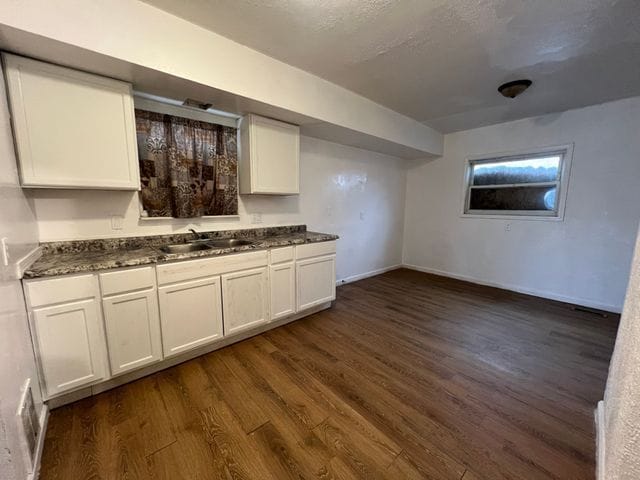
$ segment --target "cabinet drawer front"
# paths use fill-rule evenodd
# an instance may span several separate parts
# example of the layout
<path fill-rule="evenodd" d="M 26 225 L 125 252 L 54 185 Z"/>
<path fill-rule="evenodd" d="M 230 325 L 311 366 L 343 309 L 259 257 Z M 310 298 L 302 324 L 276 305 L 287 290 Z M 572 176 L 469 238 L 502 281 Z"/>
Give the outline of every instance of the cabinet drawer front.
<path fill-rule="evenodd" d="M 155 274 L 154 267 L 144 267 L 111 272 L 101 273 L 99 276 L 100 284 L 103 296 L 107 296 L 132 291 L 155 287 Z"/>
<path fill-rule="evenodd" d="M 268 251 L 264 250 L 261 251 L 233 254 L 217 257 L 194 260 L 182 261 L 159 265 L 157 267 L 158 284 L 162 285 L 205 277 L 217 275 L 228 272 L 245 269 L 254 268 L 267 265 L 268 261 Z"/>
<path fill-rule="evenodd" d="M 337 253 L 336 252 L 336 241 L 328 241 L 326 242 L 313 243 L 302 245 L 296 246 L 296 259 L 302 259 L 333 254 Z"/>
<path fill-rule="evenodd" d="M 85 275 L 37 280 L 28 281 L 24 282 L 25 288 L 27 294 L 30 307 L 36 307 L 79 300 L 85 298 L 90 298 L 97 297 L 97 283 L 95 275 Z"/>
<path fill-rule="evenodd" d="M 287 247 L 277 248 L 270 250 L 271 264 L 283 263 L 293 261 L 294 257 L 294 246 L 289 246 Z"/>
<path fill-rule="evenodd" d="M 48 397 L 89 384 L 104 378 L 105 372 L 103 359 L 104 351 L 98 309 L 97 300 L 89 299 L 76 302 L 33 310 L 32 316 L 37 346 L 37 354 L 43 374 L 46 393 Z"/>

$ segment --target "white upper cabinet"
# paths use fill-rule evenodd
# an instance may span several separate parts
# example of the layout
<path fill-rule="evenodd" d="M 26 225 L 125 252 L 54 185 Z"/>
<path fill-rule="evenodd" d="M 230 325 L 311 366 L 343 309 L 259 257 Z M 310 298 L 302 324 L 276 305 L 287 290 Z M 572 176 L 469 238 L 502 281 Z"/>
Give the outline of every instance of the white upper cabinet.
<path fill-rule="evenodd" d="M 26 187 L 136 190 L 140 188 L 134 112 L 131 84 L 4 53 L 7 87 L 22 184 Z"/>
<path fill-rule="evenodd" d="M 293 125 L 251 114 L 244 117 L 241 122 L 240 161 L 239 176 L 240 194 L 275 194 L 286 195 L 299 193 L 299 127 Z"/>

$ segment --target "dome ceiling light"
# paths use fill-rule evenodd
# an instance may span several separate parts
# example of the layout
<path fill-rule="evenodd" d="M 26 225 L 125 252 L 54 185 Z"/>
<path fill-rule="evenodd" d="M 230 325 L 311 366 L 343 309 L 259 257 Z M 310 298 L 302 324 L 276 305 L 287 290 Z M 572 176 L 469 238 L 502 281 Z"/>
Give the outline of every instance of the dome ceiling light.
<path fill-rule="evenodd" d="M 514 98 L 521 94 L 528 88 L 532 85 L 532 81 L 528 79 L 522 79 L 509 82 L 503 84 L 498 87 L 498 91 L 504 96 L 510 98 Z"/>

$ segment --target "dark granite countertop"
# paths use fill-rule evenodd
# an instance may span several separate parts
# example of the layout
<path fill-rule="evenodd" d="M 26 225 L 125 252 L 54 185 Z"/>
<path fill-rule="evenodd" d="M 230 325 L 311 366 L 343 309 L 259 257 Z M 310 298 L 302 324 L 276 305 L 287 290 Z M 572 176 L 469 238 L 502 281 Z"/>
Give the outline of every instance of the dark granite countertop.
<path fill-rule="evenodd" d="M 208 232 L 198 232 L 207 239 L 226 238 L 238 238 L 249 239 L 256 243 L 229 248 L 216 248 L 185 253 L 165 253 L 159 249 L 164 245 L 186 243 L 195 239 L 192 234 L 182 234 L 150 236 L 62 242 L 50 242 L 41 244 L 43 255 L 23 273 L 26 279 L 86 272 L 188 259 L 223 255 L 237 252 L 266 249 L 283 246 L 336 240 L 339 236 L 335 235 L 307 231 L 305 225 Z"/>

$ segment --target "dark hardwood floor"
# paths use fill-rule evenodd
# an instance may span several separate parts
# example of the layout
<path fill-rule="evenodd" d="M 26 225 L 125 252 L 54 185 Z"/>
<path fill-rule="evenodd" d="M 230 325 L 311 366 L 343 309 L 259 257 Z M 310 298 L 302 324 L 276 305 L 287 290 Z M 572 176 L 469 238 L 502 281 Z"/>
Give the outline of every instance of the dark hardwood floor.
<path fill-rule="evenodd" d="M 594 479 L 594 408 L 602 396 L 618 320 L 572 310 L 569 305 L 401 269 L 339 288 L 334 308 L 105 393 L 52 411 L 42 464 L 42 479 L 365 479 L 425 479 L 450 480 L 538 479 L 585 480 Z"/>

